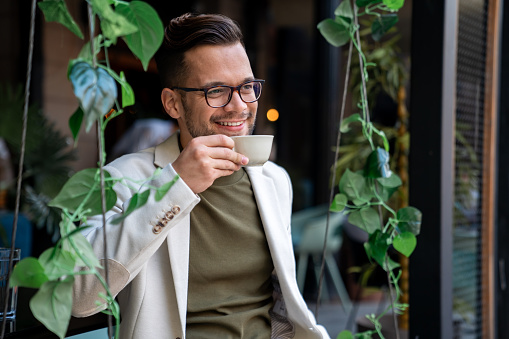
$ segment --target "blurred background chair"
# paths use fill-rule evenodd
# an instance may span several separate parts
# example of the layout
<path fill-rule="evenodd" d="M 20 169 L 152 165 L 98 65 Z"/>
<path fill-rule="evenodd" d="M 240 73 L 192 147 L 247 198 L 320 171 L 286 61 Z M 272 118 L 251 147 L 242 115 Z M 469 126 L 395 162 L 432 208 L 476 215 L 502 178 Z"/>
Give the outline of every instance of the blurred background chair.
<path fill-rule="evenodd" d="M 324 204 L 312 207 L 306 208 L 292 214 L 291 224 L 292 230 L 292 240 L 294 248 L 298 247 L 300 243 L 303 231 L 306 225 L 311 219 L 322 216 L 326 214 L 328 210 L 328 206 Z"/>
<path fill-rule="evenodd" d="M 294 213 L 292 217 L 292 234 L 294 246 L 294 250 L 298 260 L 297 273 L 297 280 L 300 291 L 303 295 L 309 261 L 313 264 L 313 272 L 318 286 L 320 276 L 328 210 L 328 205 L 320 205 L 315 207 L 310 208 Z M 325 269 L 321 295 L 322 300 L 326 300 L 330 299 L 327 281 L 327 272 L 341 301 L 344 310 L 347 314 L 352 306 L 348 293 L 338 268 L 338 263 L 335 257 L 341 247 L 343 239 L 342 234 L 342 225 L 346 218 L 342 213 L 330 213 L 329 229 L 327 235 L 327 247 L 325 253 Z"/>

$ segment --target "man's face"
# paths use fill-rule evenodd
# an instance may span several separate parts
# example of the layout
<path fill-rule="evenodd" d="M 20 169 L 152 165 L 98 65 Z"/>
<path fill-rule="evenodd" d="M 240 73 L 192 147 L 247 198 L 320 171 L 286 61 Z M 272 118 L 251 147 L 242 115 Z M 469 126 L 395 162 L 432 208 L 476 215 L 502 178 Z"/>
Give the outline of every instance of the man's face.
<path fill-rule="evenodd" d="M 181 142 L 184 147 L 194 137 L 217 134 L 223 134 L 229 136 L 252 134 L 254 127 L 258 102 L 246 103 L 241 100 L 238 92 L 234 91 L 231 100 L 225 107 L 213 108 L 208 105 L 203 92 L 180 92 L 181 100 L 181 110 L 178 121 L 181 132 Z M 242 45 L 240 43 L 229 46 L 198 46 L 185 53 L 185 60 L 190 70 L 185 84 L 179 84 L 180 87 L 201 88 L 222 85 L 237 86 L 248 80 L 254 79 L 250 64 L 246 53 Z"/>

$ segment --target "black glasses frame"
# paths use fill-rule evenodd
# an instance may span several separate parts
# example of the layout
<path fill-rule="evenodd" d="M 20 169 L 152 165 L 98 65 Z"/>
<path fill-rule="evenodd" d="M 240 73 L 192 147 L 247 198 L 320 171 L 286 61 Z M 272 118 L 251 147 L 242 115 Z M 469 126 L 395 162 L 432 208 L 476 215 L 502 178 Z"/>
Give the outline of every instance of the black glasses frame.
<path fill-rule="evenodd" d="M 197 88 L 177 87 L 173 87 L 170 89 L 177 89 L 182 90 L 186 92 L 191 92 L 200 91 L 204 92 L 205 98 L 208 105 L 213 108 L 218 108 L 223 107 L 229 104 L 233 95 L 233 92 L 236 91 L 239 93 L 239 96 L 244 103 L 250 103 L 258 101 L 261 95 L 263 84 L 265 80 L 258 79 L 254 79 L 244 82 L 237 86 L 220 85 L 212 86 L 204 88 Z M 230 88 L 230 93 L 228 99 L 225 104 L 217 106 L 212 105 L 209 103 L 207 94 L 209 90 L 215 88 L 219 87 Z M 256 82 L 260 84 L 261 88 L 260 89 L 260 94 L 257 99 L 249 101 L 244 100 L 240 91 L 241 87 L 248 83 L 253 83 L 251 82 Z"/>

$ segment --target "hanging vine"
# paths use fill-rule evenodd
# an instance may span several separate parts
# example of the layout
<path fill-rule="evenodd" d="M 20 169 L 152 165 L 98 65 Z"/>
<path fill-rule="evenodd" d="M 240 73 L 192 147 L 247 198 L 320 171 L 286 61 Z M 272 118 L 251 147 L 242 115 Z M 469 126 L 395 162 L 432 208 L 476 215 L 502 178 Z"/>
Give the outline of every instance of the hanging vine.
<path fill-rule="evenodd" d="M 124 185 L 136 184 L 142 187 L 131 199 L 129 205 L 122 215 L 111 222 L 118 223 L 135 210 L 145 204 L 153 190 L 158 202 L 166 194 L 179 176 L 159 188 L 146 184 L 159 175 L 160 170 L 141 182 L 126 178 L 113 178 L 104 168 L 106 158 L 104 140 L 105 128 L 112 119 L 123 113 L 124 108 L 135 103 L 134 94 L 123 72 L 117 73 L 110 68 L 108 57 L 108 48 L 116 43 L 119 38 L 123 39 L 131 51 L 140 61 L 145 71 L 163 39 L 163 26 L 156 11 L 144 1 L 92 0 L 87 2 L 89 34 L 89 40 L 84 46 L 78 57 L 69 62 L 68 76 L 80 105 L 68 120 L 75 143 L 82 125 L 88 133 L 93 125 L 97 125 L 99 154 L 98 168 L 85 169 L 75 174 L 65 183 L 60 192 L 48 205 L 61 209 L 60 238 L 55 245 L 42 253 L 38 258 L 28 257 L 18 263 L 12 273 L 9 285 L 39 289 L 30 301 L 30 308 L 34 316 L 51 331 L 61 338 L 65 337 L 71 316 L 73 283 L 76 275 L 90 274 L 95 276 L 107 293 L 98 295 L 103 301 L 108 318 L 109 337 L 113 337 L 113 327 L 111 316 L 115 318 L 115 338 L 119 337 L 120 321 L 119 307 L 110 291 L 108 281 L 108 267 L 104 266 L 105 278 L 100 273 L 101 266 L 90 244 L 80 232 L 87 227 L 87 217 L 102 214 L 105 227 L 105 213 L 113 207 L 117 199 L 113 186 L 117 183 Z M 64 0 L 46 0 L 38 3 L 48 22 L 54 21 L 63 25 L 80 38 L 85 37 L 68 11 Z M 100 34 L 96 34 L 95 22 L 100 22 Z M 104 51 L 105 60 L 98 60 L 99 51 Z M 121 99 L 119 103 L 117 85 L 121 90 Z"/>
<path fill-rule="evenodd" d="M 398 21 L 397 11 L 403 6 L 405 0 L 356 0 L 353 4 L 348 0 L 343 0 L 334 13 L 335 19 L 326 19 L 318 24 L 319 31 L 330 44 L 338 48 L 350 42 L 348 60 L 351 60 L 353 49 L 358 56 L 361 79 L 358 107 L 359 111 L 343 119 L 346 92 L 349 86 L 344 86 L 341 120 L 336 151 L 336 162 L 338 158 L 340 134 L 349 132 L 352 124 L 359 124 L 363 136 L 370 146 L 371 151 L 362 170 L 354 172 L 347 168 L 339 181 L 339 193 L 333 195 L 331 190 L 330 212 L 341 212 L 348 215 L 348 222 L 369 233 L 369 239 L 364 245 L 368 258 L 378 264 L 386 271 L 390 293 L 390 305 L 379 315 L 370 314 L 365 317 L 373 324 L 374 330 L 354 334 L 347 330 L 341 332 L 337 338 L 343 339 L 356 338 L 370 338 L 375 334 L 383 338 L 380 319 L 392 310 L 395 333 L 399 339 L 397 316 L 407 310 L 408 304 L 399 302 L 402 293 L 398 283 L 401 277 L 400 265 L 389 257 L 389 249 L 392 247 L 404 256 L 409 257 L 416 247 L 417 242 L 416 237 L 420 232 L 422 215 L 418 209 L 408 206 L 395 211 L 387 202 L 393 193 L 397 191 L 402 184 L 402 179 L 390 169 L 389 142 L 384 132 L 375 127 L 370 118 L 367 85 L 369 78 L 368 68 L 376 65 L 367 61 L 362 47 L 359 29 L 359 16 L 375 17 L 371 27 L 371 37 L 378 42 Z M 345 82 L 348 83 L 349 70 Z M 388 213 L 388 218 L 382 217 Z"/>

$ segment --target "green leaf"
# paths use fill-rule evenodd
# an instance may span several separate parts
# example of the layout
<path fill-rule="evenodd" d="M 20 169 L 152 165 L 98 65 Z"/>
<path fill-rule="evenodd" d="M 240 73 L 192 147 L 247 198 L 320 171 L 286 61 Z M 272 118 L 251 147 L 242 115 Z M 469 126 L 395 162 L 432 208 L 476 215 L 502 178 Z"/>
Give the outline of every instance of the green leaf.
<path fill-rule="evenodd" d="M 349 200 L 357 200 L 361 199 L 363 201 L 367 202 L 367 199 L 363 199 L 365 196 L 364 192 L 366 191 L 366 180 L 361 174 L 352 172 L 347 168 L 340 180 L 339 184 L 339 188 L 340 192 L 345 194 Z"/>
<path fill-rule="evenodd" d="M 389 178 L 385 178 L 381 177 L 376 179 L 379 184 L 380 184 L 378 188 L 381 198 L 385 201 L 389 200 L 393 193 L 397 191 L 398 189 L 402 184 L 402 182 L 400 178 L 393 171 L 391 175 Z"/>
<path fill-rule="evenodd" d="M 384 34 L 398 22 L 398 18 L 397 14 L 387 14 L 376 18 L 373 22 L 371 29 L 372 29 L 372 38 L 376 41 L 380 41 Z"/>
<path fill-rule="evenodd" d="M 330 211 L 335 212 L 340 212 L 344 210 L 346 206 L 347 202 L 347 198 L 345 194 L 339 193 L 340 194 L 336 194 L 330 208 Z"/>
<path fill-rule="evenodd" d="M 415 235 L 419 235 L 422 219 L 422 213 L 416 208 L 409 206 L 410 207 L 405 207 L 398 210 L 397 212 L 398 226 L 399 232 L 403 233 L 404 232 L 410 232 Z"/>
<path fill-rule="evenodd" d="M 90 243 L 80 232 L 84 229 L 91 226 L 84 225 L 78 228 L 76 227 L 71 219 L 67 217 L 65 213 L 62 213 L 62 220 L 60 223 L 60 231 L 62 235 L 62 250 L 71 254 L 75 261 L 75 266 L 84 266 L 101 267 L 101 266 L 92 248 Z M 85 262 L 80 258 L 83 257 L 86 262 Z M 70 243 L 74 243 L 74 246 Z"/>
<path fill-rule="evenodd" d="M 125 76 L 123 71 L 121 71 L 120 75 L 118 75 L 111 69 L 105 66 L 100 65 L 99 67 L 100 67 L 106 71 L 111 77 L 121 85 L 122 99 L 122 107 L 126 107 L 134 104 L 135 101 L 134 96 L 134 92 L 132 88 L 126 80 Z"/>
<path fill-rule="evenodd" d="M 353 25 L 352 24 L 352 19 L 341 16 L 336 16 L 334 21 L 341 25 L 345 27 L 347 31 L 350 31 Z M 350 37 L 351 39 L 351 36 Z"/>
<path fill-rule="evenodd" d="M 155 199 L 156 201 L 160 201 L 169 190 L 175 183 L 179 178 L 179 177 L 177 174 L 170 182 L 166 183 L 157 189 L 155 195 Z"/>
<path fill-rule="evenodd" d="M 382 0 L 356 0 L 356 5 L 359 7 L 363 7 L 370 4 L 374 4 L 382 2 Z"/>
<path fill-rule="evenodd" d="M 94 168 L 90 168 L 81 171 L 73 175 L 64 185 L 59 193 L 48 205 L 50 206 L 69 210 L 72 214 L 83 203 L 83 210 L 90 209 L 86 215 L 98 215 L 102 213 L 101 193 L 100 184 L 96 178 L 98 169 Z M 104 171 L 105 183 L 106 211 L 110 210 L 115 204 L 117 196 L 113 189 L 114 181 L 110 180 L 111 176 L 107 171 Z M 89 195 L 88 199 L 84 199 Z"/>
<path fill-rule="evenodd" d="M 160 174 L 161 176 L 162 170 L 163 172 L 162 168 L 159 167 L 154 171 L 153 176 L 154 178 L 158 177 Z"/>
<path fill-rule="evenodd" d="M 80 227 L 79 228 L 74 225 L 71 220 L 71 222 L 69 229 L 69 232 L 66 234 L 62 232 L 62 239 L 67 238 L 72 236 L 76 233 L 79 233 L 88 228 L 89 228 L 93 227 L 89 225 L 80 225 Z M 72 219 L 68 219 L 70 220 Z"/>
<path fill-rule="evenodd" d="M 348 28 L 329 18 L 320 22 L 317 27 L 322 35 L 329 43 L 335 47 L 339 47 L 344 45 L 350 41 L 350 37 Z"/>
<path fill-rule="evenodd" d="M 135 101 L 135 95 L 133 90 L 129 83 L 127 82 L 123 71 L 121 71 L 120 76 L 121 81 L 119 82 L 121 86 L 122 100 L 122 107 L 126 107 L 129 106 L 134 105 Z"/>
<path fill-rule="evenodd" d="M 334 15 L 342 17 L 352 19 L 354 18 L 354 14 L 349 0 L 343 0 L 335 10 Z"/>
<path fill-rule="evenodd" d="M 341 124 L 340 130 L 342 133 L 346 133 L 350 131 L 350 124 L 354 122 L 364 122 L 358 113 L 354 113 L 356 114 L 353 114 L 344 119 Z"/>
<path fill-rule="evenodd" d="M 58 249 L 57 250 L 53 247 L 43 252 L 39 257 L 39 261 L 44 268 L 44 273 L 48 276 L 49 280 L 56 280 L 62 276 L 71 275 L 75 272 L 74 271 L 76 261 L 74 257 L 70 252 Z"/>
<path fill-rule="evenodd" d="M 397 234 L 393 240 L 393 244 L 394 248 L 402 254 L 408 257 L 411 255 L 415 248 L 417 243 L 417 240 L 414 234 L 410 232 L 405 232 Z"/>
<path fill-rule="evenodd" d="M 116 12 L 122 15 L 130 22 L 138 28 L 137 32 L 125 36 L 124 39 L 127 45 L 133 53 L 133 54 L 139 58 L 142 63 L 144 70 L 146 71 L 150 60 L 159 48 L 163 40 L 164 34 L 164 30 L 163 25 L 156 11 L 147 3 L 140 1 L 133 1 L 127 4 L 120 2 L 116 8 Z"/>
<path fill-rule="evenodd" d="M 351 331 L 346 330 L 342 330 L 338 335 L 336 339 L 354 339 L 354 337 Z"/>
<path fill-rule="evenodd" d="M 32 288 L 38 288 L 44 283 L 48 280 L 43 267 L 37 259 L 32 257 L 27 257 L 16 264 L 11 275 L 10 282 L 10 286 L 16 286 Z"/>
<path fill-rule="evenodd" d="M 390 157 L 388 152 L 384 149 L 379 147 L 371 153 L 368 157 L 366 164 L 364 168 L 364 176 L 368 178 L 381 178 L 379 177 L 387 178 L 391 176 L 392 172 L 390 169 L 389 162 Z"/>
<path fill-rule="evenodd" d="M 74 265 L 83 267 L 89 265 L 93 267 L 101 267 L 100 263 L 96 256 L 90 243 L 80 232 L 74 233 L 71 237 L 66 239 L 63 243 L 62 248 L 66 251 L 73 253 L 76 264 Z M 74 243 L 77 248 L 77 255 L 73 247 L 71 246 L 70 241 Z M 87 262 L 85 262 L 81 259 L 79 255 L 83 256 Z"/>
<path fill-rule="evenodd" d="M 63 212 L 61 214 L 61 222 L 59 223 L 61 238 L 65 238 L 74 233 L 78 228 L 73 221 L 71 217 L 72 216 L 67 213 Z"/>
<path fill-rule="evenodd" d="M 135 193 L 130 200 L 128 207 L 124 212 L 123 214 L 113 219 L 112 219 L 111 223 L 114 224 L 118 224 L 122 222 L 125 218 L 137 209 L 145 205 L 148 200 L 150 194 L 150 190 L 145 190 L 144 192 L 140 193 Z"/>
<path fill-rule="evenodd" d="M 84 62 L 86 62 L 82 59 L 78 58 L 74 59 L 70 59 L 67 68 L 67 78 L 70 79 L 71 72 L 74 66 L 79 63 Z"/>
<path fill-rule="evenodd" d="M 111 8 L 109 0 L 91 0 L 94 12 L 100 16 L 101 29 L 104 36 L 109 39 L 114 43 L 116 43 L 118 37 L 120 37 L 134 33 L 139 29 L 136 26 L 129 22 L 126 17 L 116 12 Z"/>
<path fill-rule="evenodd" d="M 390 173 L 392 174 L 388 177 L 381 177 L 376 179 L 379 183 L 382 186 L 386 188 L 399 188 L 402 184 L 402 182 L 399 176 L 393 172 Z"/>
<path fill-rule="evenodd" d="M 370 234 L 372 234 L 380 230 L 380 218 L 377 212 L 373 209 L 369 207 L 366 207 L 359 210 L 351 212 L 348 218 L 348 222 L 356 226 Z"/>
<path fill-rule="evenodd" d="M 69 77 L 73 85 L 75 95 L 79 100 L 85 117 L 86 125 L 86 131 L 88 132 L 94 123 L 108 113 L 114 104 L 117 97 L 117 88 L 114 80 L 106 71 L 101 68 L 94 68 L 86 62 L 78 62 L 71 69 Z"/>
<path fill-rule="evenodd" d="M 51 0 L 46 0 L 38 3 L 38 5 L 44 14 L 46 22 L 57 22 L 63 25 L 67 28 L 73 33 L 80 38 L 83 39 L 83 35 L 79 27 L 73 19 L 68 10 L 64 1 L 62 0 L 53 1 Z"/>
<path fill-rule="evenodd" d="M 398 10 L 404 5 L 404 1 L 406 0 L 383 0 L 383 2 L 389 9 L 394 10 Z"/>
<path fill-rule="evenodd" d="M 364 243 L 364 246 L 368 257 L 374 259 L 381 267 L 385 267 L 385 259 L 387 255 L 387 251 L 389 247 L 388 243 L 389 235 L 378 230 L 370 235 L 368 242 Z"/>
<path fill-rule="evenodd" d="M 82 48 L 79 54 L 77 59 L 85 61 L 91 63 L 93 59 L 92 54 L 90 41 L 89 40 Z M 102 34 L 98 34 L 94 39 L 94 48 L 95 56 L 96 56 L 100 53 L 101 49 L 101 45 L 103 42 L 104 38 Z"/>
<path fill-rule="evenodd" d="M 80 105 L 76 110 L 70 118 L 69 121 L 69 125 L 74 141 L 75 139 L 75 145 L 77 142 L 79 133 L 83 119 L 84 114 L 82 109 Z"/>
<path fill-rule="evenodd" d="M 383 142 L 385 151 L 388 152 L 390 147 L 389 148 L 389 143 L 384 131 L 381 131 L 373 127 L 373 131 L 381 137 Z M 373 65 L 376 66 L 376 64 Z M 371 124 L 372 126 L 372 123 Z"/>
<path fill-rule="evenodd" d="M 396 268 L 400 267 L 400 264 L 391 259 L 389 256 L 387 256 L 383 266 L 382 267 L 386 272 L 391 271 Z"/>
<path fill-rule="evenodd" d="M 47 328 L 54 333 L 60 338 L 64 339 L 71 316 L 72 300 L 72 292 L 74 277 L 72 276 L 67 276 L 64 280 L 54 281 L 48 281 L 44 283 L 36 294 L 32 298 L 30 301 L 30 308 L 35 318 L 41 322 Z"/>

